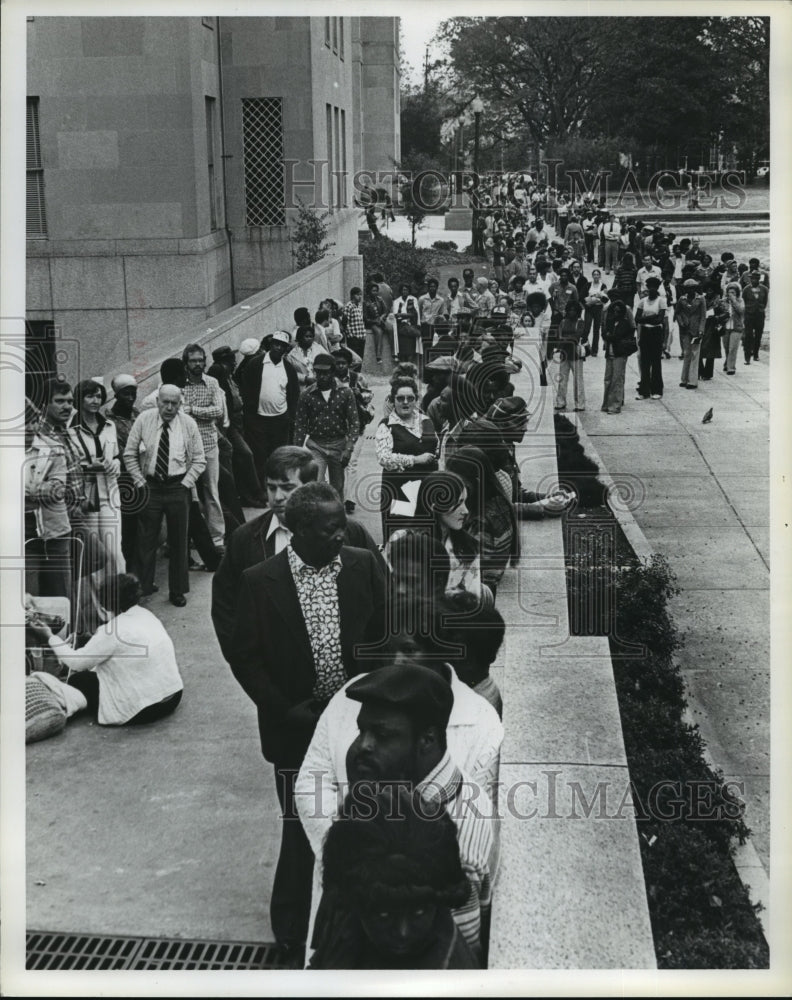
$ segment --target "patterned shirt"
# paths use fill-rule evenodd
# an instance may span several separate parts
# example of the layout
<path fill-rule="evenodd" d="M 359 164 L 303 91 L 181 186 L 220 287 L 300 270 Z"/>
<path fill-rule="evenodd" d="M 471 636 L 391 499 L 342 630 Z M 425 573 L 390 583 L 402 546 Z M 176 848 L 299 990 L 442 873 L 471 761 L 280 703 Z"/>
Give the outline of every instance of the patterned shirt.
<path fill-rule="evenodd" d="M 343 686 L 347 679 L 343 663 L 340 635 L 340 615 L 337 585 L 337 577 L 342 567 L 340 555 L 326 566 L 315 568 L 304 563 L 290 544 L 288 548 L 288 560 L 308 634 L 316 673 L 313 696 L 318 699 L 328 699 Z"/>
<path fill-rule="evenodd" d="M 365 333 L 362 306 L 350 301 L 343 309 L 341 322 L 347 336 L 353 338 L 365 338 Z"/>
<path fill-rule="evenodd" d="M 224 415 L 224 395 L 217 380 L 210 375 L 203 375 L 198 383 L 187 382 L 182 391 L 183 405 L 190 405 L 190 414 L 197 423 L 206 455 L 212 454 L 218 447 L 218 438 L 216 421 Z"/>
<path fill-rule="evenodd" d="M 295 422 L 294 440 L 300 447 L 307 435 L 318 442 L 345 439 L 346 449 L 351 452 L 359 433 L 359 424 L 354 393 L 350 387 L 336 384 L 330 391 L 329 398 L 325 400 L 324 395 L 316 385 L 312 386 L 301 395 L 297 406 Z"/>

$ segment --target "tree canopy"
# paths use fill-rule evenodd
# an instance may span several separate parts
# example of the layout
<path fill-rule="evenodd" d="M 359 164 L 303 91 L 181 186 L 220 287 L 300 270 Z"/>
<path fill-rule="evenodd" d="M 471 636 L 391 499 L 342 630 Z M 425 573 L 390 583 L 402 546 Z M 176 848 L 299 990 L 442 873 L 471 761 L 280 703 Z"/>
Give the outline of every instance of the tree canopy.
<path fill-rule="evenodd" d="M 483 145 L 523 138 L 542 148 L 561 147 L 580 137 L 645 149 L 664 150 L 667 160 L 690 148 L 692 156 L 716 143 L 737 147 L 743 160 L 765 155 L 769 144 L 769 19 L 760 17 L 460 17 L 444 21 L 438 33 L 449 52 L 443 84 L 447 113 L 454 114 L 478 96 L 486 105 Z M 435 89 L 434 114 L 440 110 Z M 440 134 L 430 129 L 435 144 Z"/>

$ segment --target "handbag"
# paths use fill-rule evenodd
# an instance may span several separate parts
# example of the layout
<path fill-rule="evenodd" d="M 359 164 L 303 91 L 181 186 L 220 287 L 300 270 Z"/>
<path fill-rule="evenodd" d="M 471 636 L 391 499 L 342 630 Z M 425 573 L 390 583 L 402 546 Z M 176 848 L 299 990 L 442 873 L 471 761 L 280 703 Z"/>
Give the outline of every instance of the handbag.
<path fill-rule="evenodd" d="M 98 487 L 97 476 L 95 472 L 89 471 L 83 468 L 84 480 L 84 495 L 85 501 L 84 510 L 87 512 L 96 512 L 100 511 L 99 491 Z"/>
<path fill-rule="evenodd" d="M 631 339 L 631 340 L 623 342 L 623 348 L 620 356 L 628 357 L 637 352 L 638 350 L 638 345 L 635 339 Z"/>

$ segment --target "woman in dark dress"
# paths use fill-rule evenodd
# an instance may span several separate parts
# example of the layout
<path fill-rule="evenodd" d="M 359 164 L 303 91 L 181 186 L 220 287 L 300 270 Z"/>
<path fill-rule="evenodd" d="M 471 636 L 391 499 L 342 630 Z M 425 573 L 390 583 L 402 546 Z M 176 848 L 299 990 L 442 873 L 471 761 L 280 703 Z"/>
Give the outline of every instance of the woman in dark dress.
<path fill-rule="evenodd" d="M 400 377 L 392 381 L 389 398 L 393 405 L 393 411 L 381 421 L 375 436 L 375 445 L 378 462 L 383 469 L 380 492 L 380 506 L 384 542 L 396 528 L 409 526 L 412 519 L 412 510 L 392 511 L 393 501 L 407 503 L 411 496 L 402 491 L 406 484 L 420 480 L 437 469 L 438 438 L 431 420 L 421 412 L 418 406 L 419 399 L 417 382 L 413 379 Z M 417 486 L 411 499 L 417 495 Z"/>

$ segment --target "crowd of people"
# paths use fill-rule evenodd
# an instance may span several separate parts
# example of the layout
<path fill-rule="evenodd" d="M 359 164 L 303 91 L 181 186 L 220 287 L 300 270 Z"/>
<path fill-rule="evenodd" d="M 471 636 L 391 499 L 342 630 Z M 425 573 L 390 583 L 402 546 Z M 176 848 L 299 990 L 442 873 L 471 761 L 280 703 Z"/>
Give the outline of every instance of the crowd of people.
<path fill-rule="evenodd" d="M 486 965 L 490 900 L 497 862 L 496 796 L 503 701 L 491 673 L 506 631 L 497 598 L 502 577 L 521 557 L 520 522 L 561 515 L 574 498 L 566 490 L 538 493 L 522 482 L 518 451 L 531 417 L 512 380 L 534 362 L 542 383 L 551 386 L 557 412 L 565 409 L 570 375 L 575 410 L 586 407 L 582 365 L 587 355 L 605 354 L 603 410 L 617 414 L 623 403 L 626 358 L 640 350 L 639 399 L 663 395 L 662 367 L 676 326 L 684 363 L 682 385 L 710 378 L 722 342 L 730 375 L 741 342 L 746 364 L 758 358 L 768 287 L 768 272 L 726 254 L 717 266 L 698 244 L 638 223 L 624 226 L 601 208 L 556 219 L 567 238 L 548 236 L 538 212 L 527 229 L 511 204 L 486 216 L 493 278 L 466 268 L 441 291 L 439 280 L 421 272 L 389 282 L 376 273 L 343 304 L 332 299 L 294 311 L 294 326 L 213 350 L 210 369 L 204 348 L 192 342 L 161 366 L 161 385 L 140 401 L 134 376 L 116 374 L 109 401 L 101 380 L 46 382 L 40 413 L 30 412 L 26 482 L 29 590 L 36 595 L 80 593 L 77 632 L 67 642 L 32 613 L 29 628 L 48 646 L 103 725 L 153 721 L 173 711 L 182 693 L 172 649 L 161 643 L 143 701 L 133 697 L 135 668 L 120 669 L 113 639 L 133 642 L 149 624 L 137 600 L 153 593 L 162 519 L 166 521 L 169 601 L 184 607 L 195 550 L 212 577 L 211 617 L 222 655 L 257 710 L 262 755 L 272 764 L 284 824 L 270 907 L 273 931 L 287 963 L 316 968 L 468 968 Z M 364 491 L 348 471 L 371 421 L 380 481 Z M 364 351 L 383 372 L 387 344 L 396 361 L 379 414 L 361 369 Z M 380 514 L 366 526 L 354 517 L 358 508 Z M 596 257 L 597 266 L 586 279 L 582 266 Z"/>

